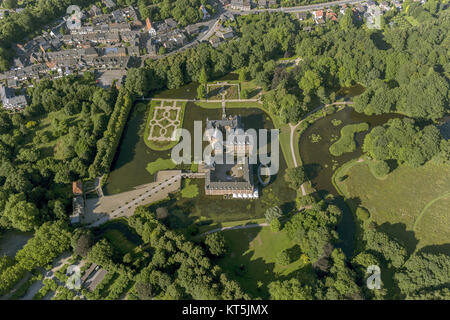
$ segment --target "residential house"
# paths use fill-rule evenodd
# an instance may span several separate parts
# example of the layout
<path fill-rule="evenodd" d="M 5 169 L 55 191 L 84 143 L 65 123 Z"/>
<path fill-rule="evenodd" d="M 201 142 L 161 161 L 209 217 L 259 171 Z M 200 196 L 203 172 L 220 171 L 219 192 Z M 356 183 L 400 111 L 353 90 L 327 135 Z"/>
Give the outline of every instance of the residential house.
<path fill-rule="evenodd" d="M 120 9 L 119 9 L 112 12 L 112 15 L 116 23 L 125 23 L 126 21 L 126 16 L 124 12 Z"/>
<path fill-rule="evenodd" d="M 258 7 L 261 8 L 267 8 L 268 6 L 268 0 L 258 0 Z"/>
<path fill-rule="evenodd" d="M 164 20 L 165 24 L 167 24 L 168 25 L 170 29 L 175 29 L 177 27 L 178 23 L 172 18 L 169 18 Z"/>
<path fill-rule="evenodd" d="M 228 28 L 223 28 L 217 31 L 216 34 L 219 37 L 225 40 L 230 39 L 234 37 L 234 35 L 233 31 L 231 27 L 226 27 Z"/>
<path fill-rule="evenodd" d="M 325 23 L 324 16 L 324 11 L 322 10 L 317 10 L 312 13 L 313 15 L 314 20 L 316 24 L 320 24 Z"/>
<path fill-rule="evenodd" d="M 200 26 L 198 25 L 188 25 L 185 29 L 186 33 L 191 36 L 195 34 L 198 34 L 200 31 Z"/>
<path fill-rule="evenodd" d="M 337 19 L 337 14 L 330 10 L 327 10 L 326 15 L 326 19 L 328 20 L 335 21 L 336 23 Z"/>
<path fill-rule="evenodd" d="M 401 1 L 397 0 L 393 0 L 392 3 L 397 10 L 401 10 L 402 9 L 402 5 Z"/>
<path fill-rule="evenodd" d="M 297 19 L 301 21 L 307 20 L 306 19 L 308 15 L 308 12 L 304 11 L 306 12 L 297 12 L 296 15 Z"/>
<path fill-rule="evenodd" d="M 391 8 L 388 2 L 386 1 L 382 1 L 379 6 L 382 11 L 385 12 L 390 10 Z"/>
<path fill-rule="evenodd" d="M 102 3 L 109 9 L 114 8 L 116 5 L 113 0 L 102 0 Z"/>
<path fill-rule="evenodd" d="M 143 25 L 138 16 L 138 14 L 135 9 L 131 6 L 129 6 L 127 11 L 128 17 L 132 22 L 133 27 L 140 28 L 143 26 Z"/>
<path fill-rule="evenodd" d="M 25 62 L 22 57 L 18 57 L 13 60 L 13 68 L 17 69 L 21 69 L 25 66 Z"/>
<path fill-rule="evenodd" d="M 140 51 L 138 46 L 130 46 L 127 48 L 127 52 L 129 56 L 140 56 Z"/>
<path fill-rule="evenodd" d="M 221 39 L 215 36 L 214 36 L 209 39 L 209 43 L 215 48 L 218 47 L 221 41 Z"/>
<path fill-rule="evenodd" d="M 231 9 L 236 10 L 250 10 L 251 8 L 251 0 L 231 0 L 231 4 L 230 5 Z"/>
<path fill-rule="evenodd" d="M 156 54 L 157 52 L 157 45 L 155 41 L 151 38 L 149 38 L 146 43 L 146 47 L 148 54 Z"/>
<path fill-rule="evenodd" d="M 99 8 L 94 4 L 89 11 L 90 16 L 98 16 L 103 14 L 102 10 Z"/>
<path fill-rule="evenodd" d="M 25 95 L 20 95 L 16 96 L 14 90 L 14 89 L 0 85 L 0 97 L 2 101 L 3 107 L 9 110 L 19 110 L 25 108 L 27 105 L 27 101 Z"/>

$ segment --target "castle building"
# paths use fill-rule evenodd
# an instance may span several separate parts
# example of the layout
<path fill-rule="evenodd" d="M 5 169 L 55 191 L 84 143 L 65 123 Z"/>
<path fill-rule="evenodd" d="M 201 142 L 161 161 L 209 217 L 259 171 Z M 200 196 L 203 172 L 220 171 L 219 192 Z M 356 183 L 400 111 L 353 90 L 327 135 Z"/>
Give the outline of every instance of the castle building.
<path fill-rule="evenodd" d="M 249 164 L 249 160 L 248 155 L 253 151 L 253 141 L 247 136 L 240 137 L 233 135 L 236 130 L 241 129 L 243 134 L 243 127 L 240 116 L 228 117 L 225 116 L 222 120 L 207 120 L 205 136 L 213 148 L 215 155 L 225 155 L 228 153 L 233 153 L 233 163 L 217 163 L 213 161 L 206 164 L 207 171 L 205 175 L 205 195 L 227 195 L 234 198 L 258 198 L 258 190 L 255 186 L 253 175 L 253 164 Z M 240 155 L 244 161 L 238 161 L 236 155 Z M 223 142 L 222 140 L 231 135 L 232 139 L 228 139 Z"/>

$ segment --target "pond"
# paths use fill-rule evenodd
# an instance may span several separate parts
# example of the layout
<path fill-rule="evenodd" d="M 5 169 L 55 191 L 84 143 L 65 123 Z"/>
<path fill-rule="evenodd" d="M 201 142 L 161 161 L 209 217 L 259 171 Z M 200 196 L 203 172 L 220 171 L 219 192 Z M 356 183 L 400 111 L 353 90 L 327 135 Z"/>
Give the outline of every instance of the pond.
<path fill-rule="evenodd" d="M 271 179 L 271 183 L 260 191 L 261 196 L 259 200 L 245 200 L 235 199 L 223 200 L 223 196 L 204 196 L 204 181 L 200 179 L 191 180 L 199 187 L 199 196 L 193 199 L 178 199 L 177 208 L 194 218 L 203 217 L 210 218 L 216 221 L 229 221 L 263 217 L 266 209 L 277 204 L 286 211 L 291 210 L 295 204 L 295 191 L 289 188 L 285 182 L 283 177 L 286 165 L 280 149 L 280 169 L 278 175 Z M 113 164 L 107 183 L 104 189 L 105 194 L 112 194 L 131 190 L 136 186 L 154 181 L 156 175 L 152 175 L 145 169 L 148 163 L 160 158 L 166 159 L 170 157 L 170 150 L 164 151 L 154 151 L 148 148 L 144 142 L 143 134 L 148 111 L 142 107 L 135 107 L 125 129 L 116 159 Z M 263 111 L 257 108 L 235 108 L 227 110 L 230 115 L 240 115 L 245 129 L 253 128 L 257 130 L 263 128 L 269 129 L 274 128 L 269 116 Z M 194 120 L 202 120 L 204 127 L 206 118 L 213 119 L 221 119 L 222 108 L 209 109 L 203 108 L 189 101 L 186 106 L 183 123 L 183 127 L 193 133 Z M 253 181 L 257 181 L 256 175 Z"/>
<path fill-rule="evenodd" d="M 335 170 L 343 164 L 362 155 L 361 145 L 368 131 L 355 134 L 356 150 L 337 157 L 333 156 L 329 153 L 329 148 L 340 136 L 340 131 L 343 126 L 350 124 L 365 122 L 369 124 L 369 130 L 374 127 L 386 123 L 389 119 L 404 117 L 398 114 L 389 114 L 369 116 L 355 112 L 352 107 L 347 107 L 342 110 L 318 120 L 312 124 L 303 133 L 299 143 L 300 155 L 305 169 L 308 173 L 311 179 L 313 187 L 321 194 L 324 195 L 329 193 L 335 195 L 339 206 L 344 212 L 342 221 L 338 227 L 338 231 L 342 240 L 341 246 L 346 254 L 350 254 L 353 250 L 353 245 L 355 228 L 351 212 L 332 184 L 331 179 Z"/>
<path fill-rule="evenodd" d="M 343 87 L 339 89 L 336 93 L 336 96 L 339 97 L 343 97 L 344 99 L 351 98 L 358 95 L 362 94 L 365 90 L 365 88 L 363 85 L 359 84 L 356 84 L 349 87 Z"/>
<path fill-rule="evenodd" d="M 374 127 L 386 123 L 389 119 L 402 117 L 401 115 L 395 114 L 374 115 L 370 116 L 355 112 L 353 108 L 348 107 L 336 113 L 320 119 L 308 127 L 302 135 L 300 141 L 300 153 L 303 164 L 310 175 L 313 185 L 318 191 L 322 190 L 335 195 L 338 194 L 331 182 L 331 177 L 335 169 L 345 163 L 362 155 L 361 145 L 368 131 L 357 133 L 355 139 L 357 148 L 354 152 L 345 153 L 338 157 L 332 156 L 329 152 L 329 148 L 340 136 L 340 130 L 345 125 L 365 122 L 369 124 L 369 130 Z M 339 125 L 334 125 L 333 121 L 335 124 L 340 123 Z"/>

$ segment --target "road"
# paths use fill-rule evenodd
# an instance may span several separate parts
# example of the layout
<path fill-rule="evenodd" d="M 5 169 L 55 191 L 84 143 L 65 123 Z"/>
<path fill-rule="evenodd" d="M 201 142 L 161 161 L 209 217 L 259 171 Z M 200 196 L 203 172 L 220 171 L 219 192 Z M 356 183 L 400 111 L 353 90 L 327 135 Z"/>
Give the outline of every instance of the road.
<path fill-rule="evenodd" d="M 243 15 L 255 13 L 270 12 L 279 12 L 290 13 L 310 11 L 317 10 L 334 6 L 338 5 L 349 4 L 354 4 L 366 2 L 368 0 L 342 0 L 338 1 L 334 1 L 308 5 L 303 6 L 291 7 L 270 8 L 262 9 L 240 10 L 234 10 L 228 9 L 228 11 L 234 14 L 239 15 Z"/>

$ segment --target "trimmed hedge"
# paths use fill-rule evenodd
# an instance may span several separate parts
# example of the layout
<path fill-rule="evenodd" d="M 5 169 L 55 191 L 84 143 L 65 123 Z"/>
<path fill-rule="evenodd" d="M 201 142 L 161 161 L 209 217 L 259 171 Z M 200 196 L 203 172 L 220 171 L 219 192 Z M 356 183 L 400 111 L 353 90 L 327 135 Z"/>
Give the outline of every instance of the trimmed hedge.
<path fill-rule="evenodd" d="M 123 87 L 120 90 L 113 112 L 111 116 L 106 130 L 102 139 L 97 142 L 97 151 L 96 156 L 92 164 L 89 168 L 89 174 L 91 178 L 99 176 L 108 172 L 118 146 L 133 103 L 133 99 L 130 93 Z"/>

